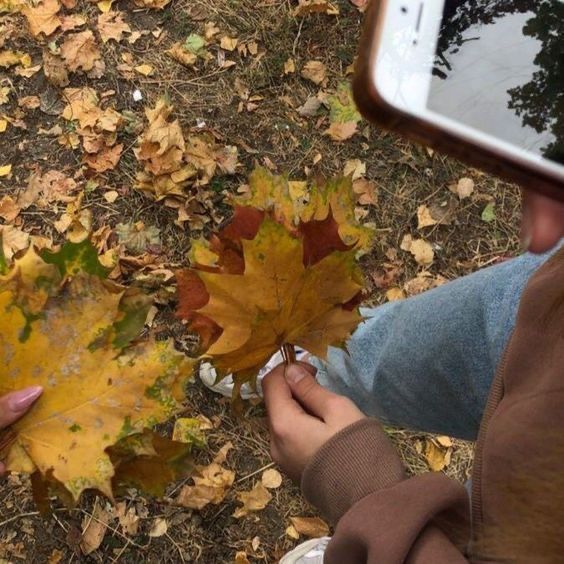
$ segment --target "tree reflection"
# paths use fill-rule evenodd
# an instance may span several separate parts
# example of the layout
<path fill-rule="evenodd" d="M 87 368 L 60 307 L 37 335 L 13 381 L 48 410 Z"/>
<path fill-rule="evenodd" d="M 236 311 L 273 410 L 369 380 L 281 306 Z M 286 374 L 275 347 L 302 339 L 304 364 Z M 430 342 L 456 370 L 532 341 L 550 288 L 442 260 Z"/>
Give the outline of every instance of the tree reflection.
<path fill-rule="evenodd" d="M 534 61 L 537 68 L 530 81 L 523 85 L 509 90 L 510 100 L 508 107 L 520 117 L 524 126 L 530 126 L 538 132 L 551 131 L 556 139 L 541 151 L 545 157 L 564 164 L 564 2 L 560 0 L 447 0 L 433 74 L 442 79 L 447 78 L 452 68 L 449 58 L 459 52 L 462 44 L 479 39 L 478 29 L 475 37 L 466 33 L 470 28 L 495 23 L 496 19 L 508 14 L 528 13 L 535 14 L 524 24 L 523 35 L 539 40 L 541 47 Z"/>

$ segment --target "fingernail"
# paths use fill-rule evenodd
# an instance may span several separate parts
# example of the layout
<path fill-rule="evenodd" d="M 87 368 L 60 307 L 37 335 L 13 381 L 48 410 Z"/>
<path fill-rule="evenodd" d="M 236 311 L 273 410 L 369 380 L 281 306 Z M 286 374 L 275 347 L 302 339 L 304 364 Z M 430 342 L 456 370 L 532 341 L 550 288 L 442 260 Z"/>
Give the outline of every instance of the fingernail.
<path fill-rule="evenodd" d="M 16 412 L 24 411 L 26 409 L 41 395 L 43 388 L 39 386 L 33 386 L 10 394 L 8 401 L 8 406 L 11 411 Z"/>
<path fill-rule="evenodd" d="M 528 206 L 525 206 L 523 210 L 522 222 L 521 233 L 521 245 L 523 250 L 528 251 L 532 241 L 533 233 L 533 220 Z"/>
<path fill-rule="evenodd" d="M 303 379 L 306 375 L 305 369 L 295 365 L 290 365 L 286 370 L 285 375 L 286 379 L 292 383 L 296 384 Z"/>

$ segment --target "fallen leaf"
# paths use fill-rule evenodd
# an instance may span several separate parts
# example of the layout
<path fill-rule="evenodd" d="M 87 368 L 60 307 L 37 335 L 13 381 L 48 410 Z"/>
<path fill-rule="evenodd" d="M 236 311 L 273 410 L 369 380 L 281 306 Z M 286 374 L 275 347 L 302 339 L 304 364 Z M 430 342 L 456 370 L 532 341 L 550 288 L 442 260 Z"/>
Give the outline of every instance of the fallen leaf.
<path fill-rule="evenodd" d="M 296 68 L 294 59 L 290 58 L 285 61 L 284 66 L 284 73 L 285 75 L 294 73 L 296 72 Z"/>
<path fill-rule="evenodd" d="M 166 51 L 172 58 L 183 65 L 188 66 L 193 66 L 197 62 L 198 58 L 194 53 L 189 50 L 185 48 L 184 44 L 177 42 L 172 45 L 171 48 Z"/>
<path fill-rule="evenodd" d="M 43 68 L 45 76 L 53 85 L 60 87 L 66 87 L 69 83 L 68 71 L 62 58 L 53 54 L 46 48 L 43 52 Z"/>
<path fill-rule="evenodd" d="M 236 38 L 232 38 L 228 36 L 223 36 L 220 41 L 220 47 L 225 50 L 230 51 L 234 51 L 236 48 L 238 43 L 238 39 Z"/>
<path fill-rule="evenodd" d="M 0 233 L 2 244 L 4 258 L 10 261 L 16 253 L 25 249 L 28 248 L 30 238 L 29 234 L 11 225 L 0 226 Z"/>
<path fill-rule="evenodd" d="M 142 75 L 147 77 L 153 75 L 154 71 L 154 67 L 148 64 L 142 64 L 134 67 L 135 71 Z"/>
<path fill-rule="evenodd" d="M 80 547 L 83 554 L 86 555 L 90 554 L 99 548 L 105 536 L 109 524 L 113 518 L 111 512 L 103 508 L 97 500 L 91 516 L 85 516 L 80 542 Z"/>
<path fill-rule="evenodd" d="M 148 535 L 152 538 L 157 538 L 162 536 L 166 534 L 168 530 L 168 524 L 165 518 L 158 517 L 154 520 Z"/>
<path fill-rule="evenodd" d="M 93 170 L 97 172 L 103 172 L 114 169 L 117 165 L 120 159 L 123 148 L 123 144 L 117 144 L 112 147 L 104 147 L 98 153 L 84 155 L 84 162 Z"/>
<path fill-rule="evenodd" d="M 366 172 L 366 163 L 358 159 L 346 160 L 343 172 L 343 176 L 351 176 L 353 181 L 361 178 L 365 176 Z"/>
<path fill-rule="evenodd" d="M 117 223 L 116 230 L 119 242 L 125 246 L 127 250 L 137 254 L 141 254 L 146 251 L 148 246 L 160 246 L 161 242 L 159 229 L 155 226 L 145 227 L 144 222 L 130 223 Z"/>
<path fill-rule="evenodd" d="M 4 195 L 0 201 L 0 217 L 9 223 L 13 222 L 19 214 L 22 209 L 10 195 Z"/>
<path fill-rule="evenodd" d="M 329 527 L 325 521 L 318 517 L 290 517 L 290 520 L 294 528 L 299 534 L 312 538 L 319 538 L 328 536 L 329 532 Z"/>
<path fill-rule="evenodd" d="M 290 538 L 294 540 L 300 539 L 299 538 L 299 534 L 293 525 L 289 525 L 285 530 L 285 534 Z"/>
<path fill-rule="evenodd" d="M 462 200 L 471 196 L 474 191 L 475 184 L 472 178 L 463 177 L 457 183 L 451 187 L 451 191 L 457 194 L 460 199 Z"/>
<path fill-rule="evenodd" d="M 439 222 L 432 217 L 431 210 L 425 205 L 419 206 L 417 211 L 418 223 L 418 229 L 420 229 L 431 226 L 437 225 Z"/>
<path fill-rule="evenodd" d="M 451 438 L 447 436 L 439 436 L 434 439 L 439 443 L 439 445 L 443 447 L 448 448 L 453 446 L 453 442 Z"/>
<path fill-rule="evenodd" d="M 29 386 L 42 385 L 46 391 L 25 418 L 12 425 L 14 441 L 4 446 L 1 455 L 10 472 L 38 472 L 50 483 L 56 483 L 76 502 L 85 489 L 96 489 L 111 499 L 114 469 L 106 450 L 120 439 L 142 432 L 144 428 L 167 420 L 180 410 L 184 384 L 191 371 L 191 364 L 184 355 L 176 352 L 170 342 L 138 341 L 130 345 L 143 329 L 143 319 L 136 310 L 128 314 L 129 296 L 122 287 L 99 278 L 107 273 L 98 262 L 95 250 L 88 241 L 78 245 L 67 243 L 59 252 L 43 254 L 43 260 L 31 248 L 0 281 L 0 300 L 5 313 L 0 320 L 0 332 L 11 353 L 1 359 L 7 377 L 0 381 L 0 395 Z"/>
<path fill-rule="evenodd" d="M 320 61 L 312 61 L 307 61 L 302 69 L 301 76 L 317 85 L 321 84 L 326 80 L 327 76 L 327 72 L 326 67 L 324 63 Z"/>
<path fill-rule="evenodd" d="M 44 0 L 36 5 L 26 5 L 21 9 L 22 14 L 26 17 L 30 31 L 33 36 L 37 36 L 42 33 L 48 36 L 61 26 L 61 20 L 57 15 L 60 10 L 60 3 L 56 0 Z"/>
<path fill-rule="evenodd" d="M 391 288 L 386 291 L 386 297 L 389 302 L 398 301 L 405 299 L 405 294 L 401 288 L 400 288 L 394 287 L 396 288 Z"/>
<path fill-rule="evenodd" d="M 228 490 L 233 484 L 235 476 L 234 472 L 225 468 L 216 462 L 213 462 L 206 467 L 198 469 L 198 475 L 193 478 L 194 482 L 194 486 L 183 486 L 175 501 L 176 504 L 187 508 L 201 510 L 209 504 L 218 504 L 222 502 Z"/>
<path fill-rule="evenodd" d="M 431 440 L 427 439 L 425 443 L 425 458 L 431 470 L 435 472 L 440 472 L 450 463 L 451 449 L 444 449 L 438 446 Z"/>
<path fill-rule="evenodd" d="M 135 5 L 142 8 L 158 9 L 162 9 L 169 4 L 171 0 L 134 0 Z"/>
<path fill-rule="evenodd" d="M 125 501 L 121 501 L 116 504 L 115 513 L 123 532 L 127 535 L 136 535 L 138 532 L 140 519 L 136 512 L 135 507 L 132 506 L 128 509 Z"/>
<path fill-rule="evenodd" d="M 309 97 L 303 105 L 297 108 L 298 114 L 303 117 L 313 117 L 317 114 L 319 109 L 321 105 L 321 101 L 315 96 L 311 96 L 313 97 Z"/>
<path fill-rule="evenodd" d="M 248 559 L 246 552 L 242 551 L 238 551 L 235 556 L 235 563 L 233 564 L 250 564 L 250 562 Z"/>
<path fill-rule="evenodd" d="M 428 266 L 434 261 L 434 252 L 430 243 L 422 239 L 413 239 L 410 235 L 406 234 L 402 240 L 400 248 L 411 253 L 415 259 L 417 263 L 423 266 Z"/>
<path fill-rule="evenodd" d="M 341 83 L 338 88 L 337 92 L 333 95 L 328 97 L 327 102 L 330 109 L 330 128 L 324 133 L 331 137 L 334 141 L 343 141 L 352 137 L 358 131 L 358 124 L 362 119 L 360 114 L 357 109 L 353 99 L 350 85 L 346 83 Z"/>
<path fill-rule="evenodd" d="M 86 31 L 70 34 L 66 38 L 61 47 L 61 55 L 70 71 L 75 72 L 79 70 L 86 71 L 90 71 L 95 67 L 95 63 L 101 59 L 101 54 L 91 29 Z"/>
<path fill-rule="evenodd" d="M 259 511 L 265 508 L 272 498 L 270 493 L 261 482 L 257 482 L 251 491 L 242 491 L 237 493 L 237 501 L 242 503 L 242 507 L 237 507 L 232 515 L 236 518 L 240 518 L 246 516 L 251 513 Z"/>
<path fill-rule="evenodd" d="M 304 16 L 316 13 L 320 13 L 330 15 L 338 15 L 340 12 L 338 6 L 326 0 L 299 0 L 299 5 L 294 11 L 294 15 L 299 16 Z"/>
<path fill-rule="evenodd" d="M 377 205 L 378 201 L 378 189 L 375 183 L 365 178 L 359 178 L 353 182 L 353 189 L 354 193 L 358 195 L 358 203 L 361 205 Z"/>
<path fill-rule="evenodd" d="M 103 13 L 98 16 L 97 26 L 103 43 L 106 43 L 112 39 L 119 43 L 122 40 L 125 33 L 131 33 L 131 27 L 123 19 L 123 12 L 116 12 L 108 11 L 110 12 Z"/>
<path fill-rule="evenodd" d="M 276 489 L 280 487 L 282 483 L 282 477 L 280 473 L 275 469 L 268 469 L 263 472 L 261 479 L 262 483 L 266 488 L 271 489 Z"/>
<path fill-rule="evenodd" d="M 12 166 L 11 164 L 7 164 L 7 165 L 0 166 L 0 177 L 10 176 L 12 170 Z"/>
<path fill-rule="evenodd" d="M 491 223 L 497 219 L 495 207 L 495 202 L 489 202 L 482 212 L 481 217 L 482 221 L 486 222 L 487 223 Z"/>

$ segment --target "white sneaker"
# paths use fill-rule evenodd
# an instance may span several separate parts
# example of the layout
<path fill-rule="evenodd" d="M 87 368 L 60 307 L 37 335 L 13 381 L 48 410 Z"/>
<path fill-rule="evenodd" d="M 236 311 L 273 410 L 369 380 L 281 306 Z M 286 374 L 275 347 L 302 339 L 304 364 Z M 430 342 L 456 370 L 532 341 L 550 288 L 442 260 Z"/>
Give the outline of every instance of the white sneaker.
<path fill-rule="evenodd" d="M 283 556 L 279 563 L 280 564 L 323 564 L 324 554 L 331 537 L 322 537 L 324 538 L 311 539 L 299 545 L 290 552 Z"/>
<path fill-rule="evenodd" d="M 229 375 L 218 383 L 216 385 L 217 372 L 211 363 L 207 362 L 201 364 L 199 372 L 200 379 L 207 388 L 226 397 L 231 397 L 233 392 L 234 387 L 233 378 Z M 263 368 L 259 372 L 257 379 L 257 388 L 256 393 L 248 383 L 243 384 L 241 391 L 241 395 L 242 399 L 247 400 L 251 398 L 263 397 L 261 384 L 263 377 L 279 364 L 283 362 L 283 358 L 280 352 L 276 352 Z M 305 351 L 296 347 L 296 358 L 301 359 L 308 354 Z"/>

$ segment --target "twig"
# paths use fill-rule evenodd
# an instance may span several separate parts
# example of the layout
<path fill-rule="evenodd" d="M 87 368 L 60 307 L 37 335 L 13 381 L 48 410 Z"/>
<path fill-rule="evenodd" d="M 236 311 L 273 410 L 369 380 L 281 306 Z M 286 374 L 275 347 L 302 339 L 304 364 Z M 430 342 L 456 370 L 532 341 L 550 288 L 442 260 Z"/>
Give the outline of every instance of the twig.
<path fill-rule="evenodd" d="M 0 528 L 8 524 L 21 518 L 40 515 L 38 511 L 34 511 L 36 512 L 32 512 L 19 514 L 1 522 L 0 523 Z"/>
<path fill-rule="evenodd" d="M 247 475 L 240 478 L 236 481 L 235 480 L 235 484 L 237 484 L 250 478 L 261 472 L 270 468 L 274 466 L 275 464 L 276 463 L 272 462 L 253 472 Z"/>

